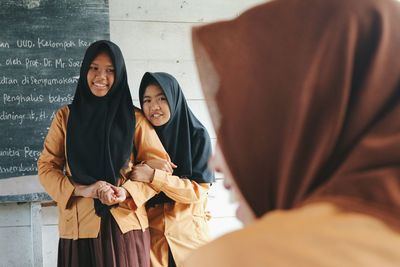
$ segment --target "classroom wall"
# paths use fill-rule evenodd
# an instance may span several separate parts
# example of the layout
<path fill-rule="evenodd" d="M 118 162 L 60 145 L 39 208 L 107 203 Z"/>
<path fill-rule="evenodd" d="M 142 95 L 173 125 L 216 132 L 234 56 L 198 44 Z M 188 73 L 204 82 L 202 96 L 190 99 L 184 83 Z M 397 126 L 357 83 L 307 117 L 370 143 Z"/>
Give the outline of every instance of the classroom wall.
<path fill-rule="evenodd" d="M 110 26 L 111 40 L 115 42 L 120 46 L 125 57 L 130 85 L 134 102 L 138 104 L 137 96 L 140 79 L 145 71 L 163 71 L 168 72 L 175 76 L 183 89 L 191 109 L 206 127 L 215 144 L 215 136 L 201 90 L 193 57 L 191 41 L 191 27 L 217 20 L 233 18 L 238 15 L 241 11 L 264 1 L 256 0 L 173 0 L 164 1 L 160 0 L 109 0 L 110 10 Z M 14 204 L 0 204 L 0 267 L 19 266 L 36 266 L 31 257 L 36 244 L 32 244 L 32 234 L 31 219 L 32 208 L 28 203 Z M 222 176 L 217 173 L 217 181 L 210 190 L 209 203 L 209 209 L 213 216 L 210 222 L 211 233 L 214 238 L 234 229 L 238 229 L 241 225 L 234 216 L 235 204 L 229 203 L 228 192 L 222 187 Z M 58 234 L 57 227 L 57 212 L 55 206 L 43 206 L 41 212 L 41 219 L 43 224 L 42 233 L 43 266 L 56 266 Z"/>

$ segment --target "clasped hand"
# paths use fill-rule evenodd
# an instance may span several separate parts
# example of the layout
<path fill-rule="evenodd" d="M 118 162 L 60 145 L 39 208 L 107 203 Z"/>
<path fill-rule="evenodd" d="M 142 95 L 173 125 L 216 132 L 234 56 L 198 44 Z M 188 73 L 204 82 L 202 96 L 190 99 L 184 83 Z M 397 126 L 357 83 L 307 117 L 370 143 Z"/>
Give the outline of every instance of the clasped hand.
<path fill-rule="evenodd" d="M 108 183 L 107 185 L 102 186 L 97 189 L 97 196 L 98 198 L 103 204 L 108 205 L 114 205 L 122 202 L 126 200 L 129 194 L 126 189 L 122 187 L 118 187 Z"/>
<path fill-rule="evenodd" d="M 122 187 L 118 187 L 111 184 L 105 181 L 98 181 L 90 185 L 81 185 L 75 184 L 75 188 L 74 195 L 79 196 L 91 198 L 98 198 L 103 204 L 108 205 L 114 205 L 122 202 L 126 200 L 130 196 L 126 189 Z"/>

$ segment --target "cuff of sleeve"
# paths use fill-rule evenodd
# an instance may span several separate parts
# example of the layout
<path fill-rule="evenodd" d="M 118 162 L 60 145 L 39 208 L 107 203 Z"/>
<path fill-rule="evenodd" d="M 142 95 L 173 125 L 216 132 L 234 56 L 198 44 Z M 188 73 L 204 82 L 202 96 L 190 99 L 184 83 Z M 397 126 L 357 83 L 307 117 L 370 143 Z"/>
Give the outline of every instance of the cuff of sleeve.
<path fill-rule="evenodd" d="M 67 208 L 70 199 L 72 196 L 75 189 L 74 185 L 70 182 L 68 178 L 67 178 L 64 185 L 64 189 L 62 190 L 62 194 L 60 194 L 58 201 L 57 200 L 59 206 L 63 209 L 67 209 L 68 207 Z"/>
<path fill-rule="evenodd" d="M 158 191 L 158 192 L 161 191 L 161 190 L 165 184 L 167 180 L 167 176 L 168 176 L 167 172 L 161 170 L 155 169 L 153 180 L 151 183 L 151 185 L 154 189 Z"/>
<path fill-rule="evenodd" d="M 147 184 L 145 183 L 128 180 L 122 185 L 129 193 L 136 206 L 136 208 L 140 207 L 146 203 L 150 198 L 157 194 L 157 192 Z M 132 206 L 130 206 L 131 208 L 132 210 Z"/>

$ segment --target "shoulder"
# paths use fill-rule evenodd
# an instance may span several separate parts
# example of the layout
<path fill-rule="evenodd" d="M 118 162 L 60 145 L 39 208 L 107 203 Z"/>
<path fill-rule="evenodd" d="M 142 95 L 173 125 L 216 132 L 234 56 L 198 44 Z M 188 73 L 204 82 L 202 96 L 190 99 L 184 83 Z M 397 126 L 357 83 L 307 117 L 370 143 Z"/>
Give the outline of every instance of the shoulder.
<path fill-rule="evenodd" d="M 210 151 L 206 153 L 211 153 L 211 140 L 209 135 L 206 129 L 201 127 L 200 128 L 196 128 L 192 133 L 191 135 L 192 149 L 194 149 L 195 153 L 200 153 L 198 152 L 204 153 L 204 151 Z"/>
<path fill-rule="evenodd" d="M 55 111 L 54 112 L 51 116 L 51 122 L 48 133 L 48 136 L 52 136 L 52 138 L 55 138 L 66 133 L 67 129 L 69 114 L 70 112 L 68 106 L 62 106 L 62 107 Z"/>
<path fill-rule="evenodd" d="M 282 227 L 279 222 L 283 223 L 287 222 L 280 212 L 277 217 L 272 211 L 270 214 L 247 226 L 242 229 L 229 233 L 213 241 L 201 248 L 195 251 L 188 259 L 185 266 L 200 267 L 202 263 L 204 266 L 217 267 L 236 267 L 245 266 L 249 267 L 268 266 L 303 266 L 294 264 L 290 265 L 280 263 L 273 259 L 277 255 L 284 256 L 285 245 L 282 248 L 282 242 L 290 242 L 293 237 L 288 237 L 285 231 L 289 231 L 287 223 Z M 290 257 L 288 248 L 286 257 Z M 281 229 L 286 227 L 286 230 Z M 276 265 L 271 265 L 273 263 Z"/>
<path fill-rule="evenodd" d="M 207 142 L 211 140 L 207 130 L 203 127 L 197 127 L 199 128 L 195 128 L 192 133 L 192 139 L 196 141 L 196 142 L 203 143 Z"/>
<path fill-rule="evenodd" d="M 69 114 L 70 110 L 68 106 L 69 105 L 65 105 L 61 107 L 56 111 L 57 114 L 64 115 L 64 116 Z"/>
<path fill-rule="evenodd" d="M 186 267 L 198 267 L 202 266 L 217 267 L 229 267 L 250 266 L 248 263 L 247 249 L 251 250 L 250 248 L 254 247 L 253 243 L 245 244 L 250 241 L 246 234 L 249 230 L 245 228 L 227 234 L 215 240 L 196 250 L 189 256 L 184 265 Z"/>
<path fill-rule="evenodd" d="M 66 124 L 69 116 L 70 110 L 68 106 L 69 105 L 65 105 L 61 107 L 56 111 L 55 112 L 54 116 L 54 120 L 56 120 L 62 123 Z"/>
<path fill-rule="evenodd" d="M 145 117 L 140 109 L 136 108 L 135 109 L 135 113 L 136 123 L 135 127 L 136 129 L 141 128 L 146 128 L 153 129 L 152 125 L 150 123 Z"/>
<path fill-rule="evenodd" d="M 145 119 L 146 120 L 141 110 L 135 107 L 134 110 L 136 122 L 138 125 L 138 122 L 142 123 Z"/>
<path fill-rule="evenodd" d="M 287 211 L 275 211 L 269 213 L 254 223 L 242 229 L 219 238 L 193 253 L 185 266 L 198 266 L 195 261 L 202 262 L 203 266 L 233 267 L 246 266 L 250 267 L 261 266 L 363 266 L 369 265 L 364 259 L 371 259 L 370 251 L 375 251 L 373 266 L 395 266 L 394 262 L 400 262 L 400 256 L 396 250 L 400 243 L 400 234 L 391 229 L 382 222 L 371 216 L 352 212 L 346 212 L 327 202 L 321 202 L 307 205 L 303 207 Z M 379 251 L 386 251 L 380 255 Z"/>

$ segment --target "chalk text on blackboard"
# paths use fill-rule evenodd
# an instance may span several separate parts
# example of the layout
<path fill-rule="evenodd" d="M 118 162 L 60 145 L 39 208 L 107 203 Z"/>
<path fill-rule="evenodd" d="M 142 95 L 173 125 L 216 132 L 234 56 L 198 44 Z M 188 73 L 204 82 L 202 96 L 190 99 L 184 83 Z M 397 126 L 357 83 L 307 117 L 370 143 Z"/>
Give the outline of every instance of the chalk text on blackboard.
<path fill-rule="evenodd" d="M 61 48 L 65 50 L 66 50 L 69 48 L 75 47 L 76 46 L 75 42 L 71 40 L 65 41 L 59 41 L 47 40 L 39 38 L 37 38 L 38 49 L 39 48 L 49 48 L 47 47 L 54 48 Z"/>
<path fill-rule="evenodd" d="M 18 58 L 8 58 L 5 63 L 7 66 L 10 65 L 22 65 L 22 61 Z"/>
<path fill-rule="evenodd" d="M 9 167 L 0 166 L 0 174 L 7 173 L 23 172 L 21 173 L 24 174 L 26 173 L 24 172 L 36 172 L 38 171 L 37 166 L 36 164 L 32 164 L 27 166 L 24 166 L 22 163 L 18 166 L 7 166 Z"/>
<path fill-rule="evenodd" d="M 29 40 L 17 40 L 16 43 L 17 47 L 20 48 L 31 48 L 35 47 L 35 45 L 33 41 Z"/>
<path fill-rule="evenodd" d="M 49 94 L 49 103 L 68 103 L 72 102 L 73 98 L 73 96 L 72 94 L 68 94 L 65 96 L 57 95 L 53 95 Z"/>
<path fill-rule="evenodd" d="M 10 48 L 10 46 L 8 42 L 0 42 L 0 48 Z"/>
<path fill-rule="evenodd" d="M 27 158 L 34 158 L 36 160 L 38 159 L 41 153 L 40 151 L 31 149 L 30 147 L 26 146 L 24 148 L 24 157 Z"/>
<path fill-rule="evenodd" d="M 3 157 L 20 157 L 20 154 L 18 149 L 12 148 L 2 148 L 4 149 L 0 150 L 0 156 Z"/>
<path fill-rule="evenodd" d="M 35 76 L 28 76 L 24 75 L 24 77 L 21 83 L 24 85 L 28 84 L 37 85 L 48 86 L 59 85 L 74 84 L 78 82 L 78 77 L 72 77 L 52 78 L 39 78 Z"/>
<path fill-rule="evenodd" d="M 23 114 L 12 112 L 10 113 L 4 110 L 0 113 L 0 121 L 15 121 L 21 125 L 23 122 L 25 118 L 25 114 Z"/>
<path fill-rule="evenodd" d="M 18 105 L 29 102 L 36 103 L 40 103 L 44 101 L 44 96 L 40 94 L 41 95 L 28 94 L 30 95 L 16 94 L 12 95 L 5 93 L 3 93 L 3 103 L 6 104 L 17 103 L 17 105 Z"/>
<path fill-rule="evenodd" d="M 17 79 L 4 76 L 0 77 L 0 85 L 16 85 L 18 84 L 18 80 Z"/>

